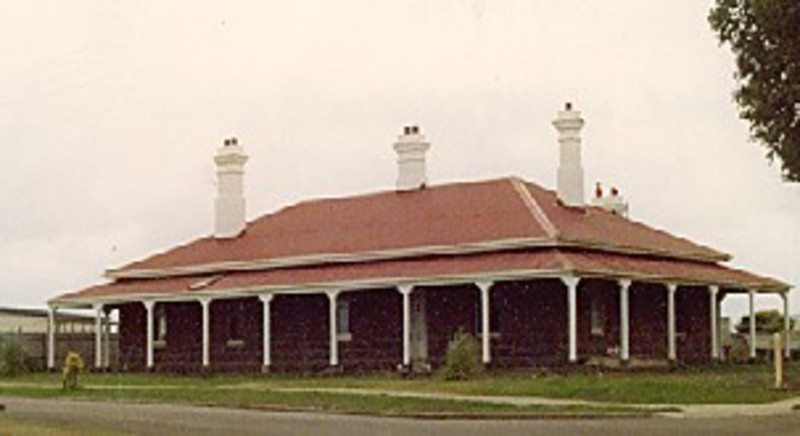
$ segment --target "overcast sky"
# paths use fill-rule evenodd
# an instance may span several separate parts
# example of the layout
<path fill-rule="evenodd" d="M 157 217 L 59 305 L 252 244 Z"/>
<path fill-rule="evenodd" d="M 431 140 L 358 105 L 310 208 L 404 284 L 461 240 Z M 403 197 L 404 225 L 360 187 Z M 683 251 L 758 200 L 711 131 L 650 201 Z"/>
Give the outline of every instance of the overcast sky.
<path fill-rule="evenodd" d="M 212 155 L 225 137 L 237 136 L 251 157 L 247 165 L 246 186 L 249 219 L 313 196 L 339 196 L 392 188 L 396 174 L 392 143 L 404 124 L 417 123 L 432 143 L 427 171 L 431 184 L 516 175 L 554 188 L 558 144 L 551 120 L 565 101 L 572 101 L 586 118 L 583 154 L 588 194 L 597 180 L 618 186 L 631 204 L 631 217 L 733 254 L 733 264 L 795 284 L 800 283 L 800 186 L 781 182 L 777 165 L 768 165 L 764 149 L 752 143 L 731 99 L 734 62 L 727 47 L 719 47 L 705 20 L 712 1 L 670 2 L 659 0 L 397 1 L 128 1 L 4 1 L 0 27 L 0 135 L 3 182 L 0 186 L 0 305 L 42 307 L 49 298 L 99 282 L 103 271 L 211 232 L 215 180 Z M 738 314 L 746 307 L 746 296 L 726 299 L 724 312 Z M 779 307 L 777 297 L 762 297 L 758 307 Z M 800 294 L 793 292 L 792 312 L 800 312 Z"/>

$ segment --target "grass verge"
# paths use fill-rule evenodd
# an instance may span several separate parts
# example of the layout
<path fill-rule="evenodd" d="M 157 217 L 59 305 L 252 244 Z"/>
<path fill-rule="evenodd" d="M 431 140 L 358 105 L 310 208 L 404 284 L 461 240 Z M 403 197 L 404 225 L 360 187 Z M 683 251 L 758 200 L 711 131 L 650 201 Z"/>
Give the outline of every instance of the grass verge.
<path fill-rule="evenodd" d="M 0 389 L 2 395 L 44 398 L 86 399 L 91 400 L 181 404 L 284 411 L 304 411 L 395 416 L 440 417 L 444 415 L 452 415 L 461 417 L 490 415 L 499 417 L 535 415 L 550 416 L 589 416 L 613 414 L 642 416 L 657 412 L 675 411 L 675 409 L 663 409 L 653 410 L 630 406 L 540 405 L 520 406 L 472 401 L 398 397 L 383 395 L 366 395 L 319 392 L 289 392 L 265 390 L 221 388 L 212 386 L 188 386 L 177 388 L 156 388 L 128 386 L 124 388 L 91 387 L 65 392 L 58 388 L 7 386 Z"/>
<path fill-rule="evenodd" d="M 521 372 L 489 373 L 478 379 L 463 381 L 446 381 L 436 377 L 405 379 L 392 374 L 381 374 L 368 376 L 311 377 L 276 375 L 220 375 L 204 377 L 174 376 L 151 374 L 85 374 L 80 382 L 88 388 L 65 394 L 59 389 L 60 377 L 55 374 L 32 374 L 12 379 L 0 379 L 0 394 L 34 397 L 54 397 L 71 396 L 101 400 L 138 401 L 203 404 L 233 407 L 305 410 L 346 413 L 397 414 L 430 413 L 530 413 L 549 414 L 636 413 L 644 410 L 639 405 L 720 404 L 754 404 L 771 402 L 799 396 L 797 391 L 772 389 L 772 374 L 769 365 L 746 365 L 742 366 L 720 366 L 663 372 L 587 372 L 562 375 Z M 521 407 L 474 401 L 460 401 L 322 392 L 326 389 L 344 389 L 454 394 L 468 396 L 541 397 L 614 403 L 618 405 L 597 407 L 591 405 L 563 406 L 542 405 Z M 800 365 L 792 363 L 787 366 L 786 379 L 800 380 Z M 299 389 L 317 392 L 284 392 L 280 389 Z"/>

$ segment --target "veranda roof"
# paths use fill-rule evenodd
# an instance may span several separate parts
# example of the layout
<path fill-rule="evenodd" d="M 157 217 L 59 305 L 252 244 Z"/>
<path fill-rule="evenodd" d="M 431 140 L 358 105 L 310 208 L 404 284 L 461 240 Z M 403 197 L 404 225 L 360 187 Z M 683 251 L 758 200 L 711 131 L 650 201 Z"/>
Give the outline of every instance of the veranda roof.
<path fill-rule="evenodd" d="M 392 287 L 400 283 L 418 284 L 461 283 L 482 280 L 507 280 L 563 276 L 569 274 L 580 276 L 612 279 L 629 278 L 642 281 L 665 283 L 670 282 L 682 285 L 716 285 L 733 290 L 751 289 L 763 292 L 781 292 L 789 286 L 778 281 L 713 263 L 656 258 L 608 253 L 553 249 L 434 257 L 346 264 L 336 264 L 255 271 L 233 271 L 221 274 L 142 279 L 125 279 L 93 287 L 57 298 L 52 302 L 126 301 L 148 298 L 191 299 L 201 295 L 242 295 L 275 291 L 303 292 L 324 289 L 352 290 L 370 288 Z"/>

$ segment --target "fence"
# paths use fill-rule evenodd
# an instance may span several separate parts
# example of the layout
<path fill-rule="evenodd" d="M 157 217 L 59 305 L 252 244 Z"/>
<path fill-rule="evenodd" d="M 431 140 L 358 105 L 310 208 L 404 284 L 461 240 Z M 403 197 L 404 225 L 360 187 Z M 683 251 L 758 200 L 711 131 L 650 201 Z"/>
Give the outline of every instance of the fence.
<path fill-rule="evenodd" d="M 61 367 L 68 351 L 74 351 L 80 354 L 88 368 L 92 368 L 95 360 L 95 338 L 93 333 L 60 333 L 55 336 L 56 348 L 56 354 L 55 359 L 56 367 Z M 43 333 L 0 333 L 0 344 L 9 341 L 18 341 L 27 354 L 29 367 L 33 370 L 44 370 L 47 366 L 47 335 Z M 118 345 L 118 334 L 110 334 L 106 345 L 104 340 L 104 351 L 107 355 L 109 367 L 113 369 L 117 367 Z"/>

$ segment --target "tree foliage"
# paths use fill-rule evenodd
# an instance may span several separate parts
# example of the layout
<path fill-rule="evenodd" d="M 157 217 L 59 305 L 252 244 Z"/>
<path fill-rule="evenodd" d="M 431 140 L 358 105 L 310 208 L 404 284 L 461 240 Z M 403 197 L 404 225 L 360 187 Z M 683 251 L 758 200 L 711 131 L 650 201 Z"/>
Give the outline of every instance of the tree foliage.
<path fill-rule="evenodd" d="M 759 333 L 770 333 L 770 334 L 783 331 L 784 323 L 784 316 L 777 310 L 770 310 L 766 311 L 759 311 L 755 313 L 755 317 L 756 331 Z M 736 325 L 737 332 L 742 333 L 749 333 L 749 316 L 744 316 L 739 324 Z M 794 320 L 790 320 L 790 329 L 793 328 Z"/>
<path fill-rule="evenodd" d="M 749 122 L 751 135 L 768 148 L 767 157 L 771 160 L 780 159 L 783 177 L 789 181 L 800 182 L 800 0 L 717 0 L 708 17 L 712 29 L 716 32 L 721 44 L 729 44 L 736 58 L 738 89 L 733 93 L 742 118 Z"/>

